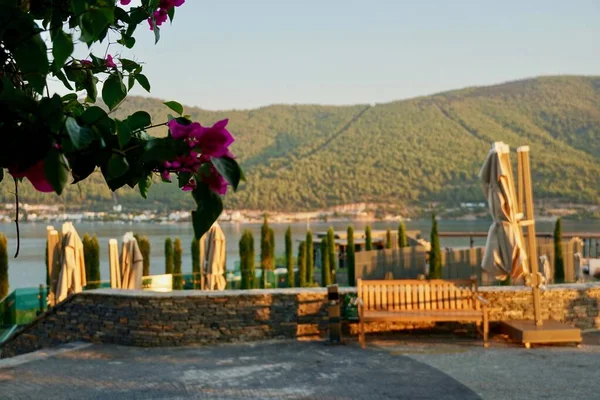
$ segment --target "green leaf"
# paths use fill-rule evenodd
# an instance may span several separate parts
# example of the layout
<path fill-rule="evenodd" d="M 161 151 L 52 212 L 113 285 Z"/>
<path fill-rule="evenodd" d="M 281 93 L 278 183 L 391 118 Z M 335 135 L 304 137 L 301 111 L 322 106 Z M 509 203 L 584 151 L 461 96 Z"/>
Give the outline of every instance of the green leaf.
<path fill-rule="evenodd" d="M 169 102 L 164 102 L 163 104 L 180 115 L 184 114 L 183 113 L 183 107 L 180 103 L 173 101 L 167 101 Z"/>
<path fill-rule="evenodd" d="M 78 99 L 78 97 L 76 93 L 70 93 L 61 97 L 62 102 L 67 102 L 67 103 Z"/>
<path fill-rule="evenodd" d="M 192 220 L 195 236 L 198 241 L 205 234 L 221 214 L 223 210 L 223 205 L 222 198 L 208 187 L 205 183 L 199 183 L 192 193 L 197 205 L 197 209 L 192 212 Z"/>
<path fill-rule="evenodd" d="M 81 39 L 89 45 L 93 42 L 99 40 L 106 29 L 114 20 L 114 12 L 112 8 L 108 7 L 104 7 L 102 8 L 96 8 L 90 9 L 79 18 L 79 25 L 82 32 Z"/>
<path fill-rule="evenodd" d="M 64 85 L 64 86 L 70 90 L 73 90 L 73 87 L 72 87 L 67 79 L 67 78 L 62 71 L 63 70 L 58 70 L 53 72 L 54 76 L 60 80 Z"/>
<path fill-rule="evenodd" d="M 133 87 L 135 83 L 135 76 L 131 74 L 128 77 L 128 90 L 130 91 Z"/>
<path fill-rule="evenodd" d="M 98 79 L 91 70 L 86 70 L 85 77 L 82 83 L 87 93 L 87 100 L 92 103 L 96 101 L 97 97 L 97 89 L 96 85 L 98 81 Z"/>
<path fill-rule="evenodd" d="M 175 11 L 175 7 L 173 7 L 168 10 L 168 16 L 171 23 L 172 23 L 173 19 L 174 19 Z"/>
<path fill-rule="evenodd" d="M 133 48 L 135 46 L 136 40 L 134 37 L 124 37 L 120 39 L 117 42 L 123 45 L 129 49 Z"/>
<path fill-rule="evenodd" d="M 138 74 L 134 76 L 136 77 L 135 78 L 142 87 L 148 92 L 150 92 L 150 84 L 146 76 L 142 74 Z"/>
<path fill-rule="evenodd" d="M 147 199 L 147 194 L 149 189 L 152 184 L 152 174 L 150 173 L 151 174 L 147 174 L 139 180 L 138 185 L 140 192 L 141 196 L 145 199 Z"/>
<path fill-rule="evenodd" d="M 63 116 L 63 104 L 59 94 L 55 94 L 51 97 L 44 97 L 41 99 L 39 104 L 40 112 L 39 116 L 40 120 L 48 131 L 56 133 L 59 133 L 62 128 L 64 123 Z"/>
<path fill-rule="evenodd" d="M 235 160 L 231 158 L 227 157 L 221 157 L 219 158 L 211 157 L 211 161 L 215 168 L 219 173 L 227 182 L 231 184 L 234 190 L 237 190 L 240 181 L 245 179 L 244 178 L 242 170 Z"/>
<path fill-rule="evenodd" d="M 81 115 L 80 119 L 83 123 L 87 124 L 92 125 L 96 124 L 108 116 L 106 112 L 101 108 L 97 106 L 91 106 Z"/>
<path fill-rule="evenodd" d="M 126 122 L 115 119 L 115 121 L 117 128 L 117 133 L 119 146 L 122 148 L 130 141 L 131 137 L 131 129 Z"/>
<path fill-rule="evenodd" d="M 54 66 L 53 71 L 60 71 L 64 65 L 68 58 L 72 53 L 74 49 L 72 35 L 65 33 L 61 28 L 57 29 L 52 38 L 53 44 L 52 53 L 54 58 L 53 65 Z"/>
<path fill-rule="evenodd" d="M 151 119 L 150 114 L 144 111 L 137 111 L 125 120 L 132 131 L 138 130 L 147 127 L 151 125 Z"/>
<path fill-rule="evenodd" d="M 172 160 L 180 154 L 179 149 L 175 147 L 179 144 L 188 145 L 181 141 L 178 143 L 168 138 L 157 138 L 148 141 L 144 148 L 144 152 L 142 156 L 142 161 L 149 163 L 154 163 L 161 164 L 165 161 Z"/>
<path fill-rule="evenodd" d="M 65 124 L 65 127 L 74 146 L 78 150 L 87 147 L 93 140 L 94 136 L 92 130 L 86 127 L 80 126 L 76 120 L 72 117 L 67 117 Z"/>
<path fill-rule="evenodd" d="M 193 175 L 189 172 L 179 172 L 178 175 L 178 187 L 181 188 L 185 185 L 188 184 Z"/>
<path fill-rule="evenodd" d="M 23 77 L 37 93 L 43 93 L 46 83 L 45 79 L 49 69 L 46 45 L 38 33 L 19 44 L 12 52 L 21 72 Z"/>
<path fill-rule="evenodd" d="M 2 182 L 4 178 L 4 169 L 2 168 L 0 168 L 0 182 Z"/>
<path fill-rule="evenodd" d="M 118 154 L 113 154 L 108 162 L 107 167 L 108 178 L 112 180 L 120 177 L 127 173 L 129 169 L 129 165 L 126 158 Z"/>
<path fill-rule="evenodd" d="M 115 74 L 111 74 L 104 83 L 102 91 L 102 98 L 111 111 L 118 106 L 119 103 L 125 98 L 127 94 L 127 90 L 120 77 Z"/>
<path fill-rule="evenodd" d="M 134 70 L 138 67 L 139 67 L 139 64 L 131 60 L 123 58 L 119 58 L 119 62 L 120 61 L 122 66 L 125 71 L 130 72 Z"/>
<path fill-rule="evenodd" d="M 69 169 L 69 165 L 67 160 L 64 155 L 53 147 L 46 156 L 44 163 L 44 170 L 47 180 L 58 195 L 61 195 L 68 181 Z"/>
<path fill-rule="evenodd" d="M 155 18 L 153 14 L 151 17 L 151 21 L 155 38 L 155 44 L 157 44 L 160 39 L 160 29 L 156 24 Z"/>
<path fill-rule="evenodd" d="M 120 20 L 126 23 L 128 23 L 132 20 L 131 19 L 129 15 L 123 8 L 119 7 L 115 7 L 114 13 L 115 19 Z"/>

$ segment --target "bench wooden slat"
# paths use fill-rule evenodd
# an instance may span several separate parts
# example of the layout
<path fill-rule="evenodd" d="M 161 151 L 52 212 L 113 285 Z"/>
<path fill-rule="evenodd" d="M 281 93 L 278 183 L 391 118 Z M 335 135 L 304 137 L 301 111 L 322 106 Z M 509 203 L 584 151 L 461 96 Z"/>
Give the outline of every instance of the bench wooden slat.
<path fill-rule="evenodd" d="M 359 327 L 359 334 L 361 345 L 365 344 L 364 338 L 365 332 L 364 321 L 441 322 L 445 321 L 474 322 L 483 326 L 484 345 L 486 344 L 489 331 L 487 313 L 487 308 L 474 298 L 478 290 L 476 281 L 414 280 L 401 280 L 365 281 L 358 279 L 357 291 L 362 301 L 359 311 L 360 318 Z"/>

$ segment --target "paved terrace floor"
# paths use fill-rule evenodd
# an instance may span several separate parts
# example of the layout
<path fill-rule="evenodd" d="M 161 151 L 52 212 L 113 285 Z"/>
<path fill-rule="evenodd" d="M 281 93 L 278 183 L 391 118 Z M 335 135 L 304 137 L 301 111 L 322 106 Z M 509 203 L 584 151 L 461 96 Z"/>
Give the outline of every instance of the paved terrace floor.
<path fill-rule="evenodd" d="M 5 399 L 328 399 L 588 399 L 600 398 L 598 371 L 600 356 L 600 336 L 588 335 L 584 347 L 538 347 L 527 350 L 496 339 L 488 349 L 481 348 L 481 342 L 448 335 L 420 336 L 400 334 L 389 337 L 372 337 L 366 350 L 362 350 L 355 342 L 336 346 L 317 342 L 281 342 L 231 345 L 199 348 L 155 348 L 149 349 L 107 345 L 73 344 L 0 361 L 0 398 Z"/>

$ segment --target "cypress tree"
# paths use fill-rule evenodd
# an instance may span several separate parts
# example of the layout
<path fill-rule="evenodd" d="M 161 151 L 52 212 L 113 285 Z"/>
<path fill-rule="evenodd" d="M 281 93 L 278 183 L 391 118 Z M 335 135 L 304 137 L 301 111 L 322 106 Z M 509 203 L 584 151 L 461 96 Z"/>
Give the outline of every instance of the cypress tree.
<path fill-rule="evenodd" d="M 329 257 L 328 250 L 329 246 L 328 241 L 329 243 L 328 236 L 322 239 L 320 246 L 321 264 L 321 278 L 323 286 L 327 286 L 331 284 L 331 271 L 329 263 Z"/>
<path fill-rule="evenodd" d="M 276 267 L 275 252 L 275 236 L 274 231 L 271 227 L 269 230 L 269 240 L 270 260 L 270 265 L 272 270 L 274 270 L 277 266 Z"/>
<path fill-rule="evenodd" d="M 201 279 L 201 273 L 200 268 L 201 264 L 200 255 L 200 241 L 192 238 L 191 246 L 192 264 L 192 277 L 194 289 L 201 289 L 200 281 Z"/>
<path fill-rule="evenodd" d="M 181 241 L 177 236 L 174 241 L 173 254 L 173 290 L 183 290 L 182 260 L 182 250 Z"/>
<path fill-rule="evenodd" d="M 314 248 L 312 236 L 312 232 L 309 230 L 306 235 L 306 249 L 305 247 L 306 255 L 306 282 L 307 286 L 311 286 L 314 281 Z"/>
<path fill-rule="evenodd" d="M 398 229 L 398 247 L 401 248 L 408 247 L 408 241 L 406 233 L 406 228 L 404 223 L 400 222 Z"/>
<path fill-rule="evenodd" d="M 9 293 L 8 265 L 7 237 L 0 233 L 0 299 L 2 299 L 8 295 Z"/>
<path fill-rule="evenodd" d="M 327 234 L 327 242 L 328 262 L 330 270 L 331 284 L 336 283 L 337 279 L 336 278 L 337 269 L 338 265 L 338 261 L 336 252 L 335 235 L 333 227 L 329 227 Z"/>
<path fill-rule="evenodd" d="M 94 289 L 100 287 L 100 267 L 99 252 L 100 254 L 99 244 L 97 236 L 91 237 L 87 234 L 85 234 L 82 240 L 84 255 L 84 259 L 87 283 L 89 282 L 86 286 L 87 289 Z"/>
<path fill-rule="evenodd" d="M 300 287 L 306 287 L 307 285 L 306 278 L 307 274 L 306 269 L 307 269 L 306 260 L 306 247 L 305 242 L 300 242 L 298 249 L 298 258 L 297 258 L 300 283 Z"/>
<path fill-rule="evenodd" d="M 289 225 L 285 234 L 285 247 L 286 261 L 287 273 L 288 287 L 295 287 L 295 274 L 293 260 L 293 248 L 291 227 Z"/>
<path fill-rule="evenodd" d="M 137 238 L 139 248 L 143 258 L 143 276 L 150 276 L 150 259 L 151 245 L 149 239 L 145 236 Z"/>
<path fill-rule="evenodd" d="M 561 220 L 562 219 L 558 218 L 555 225 L 554 233 L 553 237 L 554 241 L 554 279 L 555 283 L 562 283 L 565 281 L 564 258 L 563 256 L 561 243 L 562 241 L 562 233 Z"/>
<path fill-rule="evenodd" d="M 386 234 L 386 239 L 385 248 L 387 249 L 391 249 L 392 247 L 392 238 L 390 229 L 387 229 Z"/>
<path fill-rule="evenodd" d="M 98 288 L 101 286 L 100 281 L 101 281 L 100 264 L 100 247 L 98 237 L 94 235 L 91 242 L 93 251 L 92 253 L 94 257 L 93 261 L 91 265 L 91 280 L 97 282 L 94 286 L 94 288 Z"/>
<path fill-rule="evenodd" d="M 255 265 L 254 240 L 251 231 L 245 229 L 239 242 L 239 248 L 241 263 L 240 262 L 241 276 L 241 289 L 250 289 L 254 288 L 255 280 Z"/>
<path fill-rule="evenodd" d="M 367 225 L 365 231 L 366 242 L 365 245 L 365 250 L 368 251 L 373 250 L 373 246 L 372 239 L 371 229 L 369 225 Z"/>
<path fill-rule="evenodd" d="M 442 279 L 441 251 L 438 233 L 436 217 L 434 213 L 432 216 L 431 243 L 431 249 L 429 255 L 429 263 L 430 267 L 429 272 L 429 279 Z"/>
<path fill-rule="evenodd" d="M 86 277 L 86 281 L 91 282 L 91 262 L 93 257 L 91 253 L 92 251 L 91 238 L 87 233 L 83 235 L 82 241 L 84 256 L 84 261 Z M 93 284 L 89 284 L 85 286 L 88 288 Z"/>
<path fill-rule="evenodd" d="M 173 265 L 174 261 L 173 256 L 173 244 L 171 238 L 167 238 L 166 237 L 164 246 L 165 260 L 165 274 L 172 274 L 173 272 Z"/>
<path fill-rule="evenodd" d="M 261 285 L 264 289 L 266 287 L 267 279 L 267 271 L 272 270 L 271 261 L 270 234 L 270 231 L 268 223 L 267 215 L 265 215 L 263 224 L 261 228 L 261 251 L 260 256 L 262 276 L 261 277 Z"/>
<path fill-rule="evenodd" d="M 348 280 L 348 286 L 355 286 L 355 256 L 354 235 L 354 231 L 352 226 L 347 227 L 347 243 L 346 264 Z"/>

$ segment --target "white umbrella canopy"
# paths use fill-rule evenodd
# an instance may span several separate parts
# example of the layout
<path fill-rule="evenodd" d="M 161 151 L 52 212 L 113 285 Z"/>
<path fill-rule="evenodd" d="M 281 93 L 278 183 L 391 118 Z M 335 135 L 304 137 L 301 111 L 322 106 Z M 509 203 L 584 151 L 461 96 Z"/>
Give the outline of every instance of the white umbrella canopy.
<path fill-rule="evenodd" d="M 482 269 L 501 280 L 505 280 L 509 275 L 516 279 L 527 272 L 526 253 L 524 245 L 522 231 L 518 221 L 523 217 L 517 211 L 517 200 L 515 186 L 511 169 L 508 145 L 497 141 L 492 147 L 479 173 L 479 177 L 482 182 L 484 193 L 486 197 L 493 222 L 489 230 L 484 254 L 482 262 Z"/>
<path fill-rule="evenodd" d="M 206 248 L 207 282 L 207 290 L 224 290 L 226 286 L 226 281 L 224 276 L 226 259 L 226 240 L 223 232 L 218 223 L 215 223 L 206 235 Z"/>
<path fill-rule="evenodd" d="M 77 232 L 71 222 L 64 222 L 62 229 L 63 237 L 61 245 L 60 270 L 56 290 L 56 303 L 60 302 L 65 299 L 71 294 L 81 292 L 86 283 L 86 277 L 83 244 Z"/>

